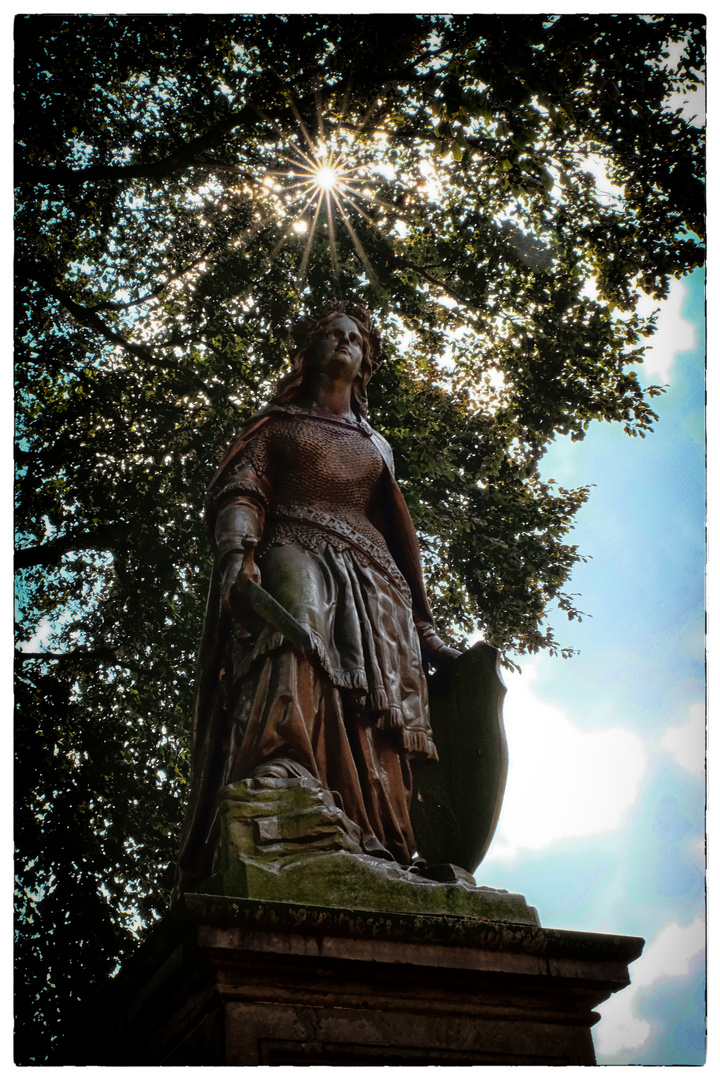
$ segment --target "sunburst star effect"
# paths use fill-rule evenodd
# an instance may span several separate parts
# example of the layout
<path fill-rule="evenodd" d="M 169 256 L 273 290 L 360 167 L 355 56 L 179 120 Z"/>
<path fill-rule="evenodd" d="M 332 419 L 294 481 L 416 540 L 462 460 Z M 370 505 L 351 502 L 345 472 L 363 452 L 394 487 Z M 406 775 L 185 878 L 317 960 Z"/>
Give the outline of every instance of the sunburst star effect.
<path fill-rule="evenodd" d="M 368 185 L 372 183 L 369 167 L 363 163 L 350 166 L 348 154 L 329 152 L 322 146 L 316 148 L 310 145 L 310 155 L 296 148 L 297 157 L 284 156 L 288 169 L 274 171 L 273 175 L 280 180 L 287 178 L 291 183 L 282 185 L 282 189 L 290 198 L 287 205 L 288 214 L 293 218 L 276 248 L 280 248 L 292 231 L 297 234 L 298 220 L 307 225 L 307 237 L 298 277 L 301 283 L 305 276 L 321 212 L 325 209 L 327 221 L 329 248 L 333 271 L 338 273 L 338 263 L 335 227 L 337 214 L 351 241 L 358 257 L 370 281 L 375 282 L 376 276 L 348 213 L 349 208 L 358 213 L 373 227 L 379 227 L 372 217 L 361 209 L 356 200 L 363 200 L 382 205 L 386 205 L 374 195 Z M 308 225 L 305 216 L 314 205 L 313 222 Z"/>
<path fill-rule="evenodd" d="M 349 142 L 341 121 L 331 133 L 327 129 L 321 104 L 318 100 L 318 138 L 311 137 L 297 107 L 292 106 L 302 139 L 286 153 L 279 154 L 279 167 L 266 171 L 263 183 L 276 192 L 283 206 L 280 216 L 287 224 L 270 254 L 273 259 L 290 237 L 305 236 L 305 246 L 297 277 L 299 287 L 304 282 L 323 211 L 327 222 L 328 245 L 333 272 L 339 274 L 336 228 L 338 222 L 344 228 L 370 281 L 376 284 L 377 278 L 349 215 L 356 214 L 377 231 L 381 231 L 380 224 L 359 204 L 374 204 L 398 217 L 405 217 L 399 208 L 377 197 L 373 190 L 378 182 L 373 175 L 377 163 L 372 149 L 358 145 L 351 136 Z M 283 138 L 287 135 L 274 120 L 260 114 Z"/>

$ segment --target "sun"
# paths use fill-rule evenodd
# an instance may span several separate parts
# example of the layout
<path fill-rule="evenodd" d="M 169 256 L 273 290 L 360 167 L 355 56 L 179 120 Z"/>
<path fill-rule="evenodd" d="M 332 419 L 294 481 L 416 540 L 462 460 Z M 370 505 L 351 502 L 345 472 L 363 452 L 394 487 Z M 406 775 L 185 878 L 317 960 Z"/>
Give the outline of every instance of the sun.
<path fill-rule="evenodd" d="M 336 188 L 340 179 L 338 172 L 333 166 L 324 165 L 315 170 L 315 181 L 324 191 L 329 192 Z"/>
<path fill-rule="evenodd" d="M 335 235 L 335 214 L 337 213 L 350 238 L 369 279 L 375 281 L 375 275 L 349 217 L 348 207 L 372 221 L 355 200 L 375 200 L 367 186 L 366 165 L 359 163 L 350 165 L 350 155 L 337 149 L 332 150 L 322 143 L 314 144 L 306 132 L 306 152 L 297 145 L 291 155 L 280 155 L 286 166 L 268 175 L 269 185 L 276 190 L 282 190 L 287 200 L 288 213 L 294 220 L 288 226 L 273 250 L 273 256 L 290 233 L 306 233 L 307 239 L 298 274 L 300 282 L 304 279 L 321 210 L 326 210 L 330 254 L 334 269 L 337 273 L 337 257 Z M 282 184 L 275 188 L 275 178 L 291 182 Z M 314 206 L 312 221 L 306 218 Z"/>
<path fill-rule="evenodd" d="M 379 198 L 373 189 L 379 182 L 373 179 L 372 158 L 356 144 L 352 135 L 348 139 L 342 125 L 338 123 L 334 131 L 327 131 L 321 102 L 318 102 L 318 133 L 311 137 L 295 103 L 290 103 L 302 137 L 285 153 L 280 152 L 277 167 L 269 170 L 260 182 L 279 196 L 283 205 L 281 214 L 285 227 L 270 254 L 273 259 L 291 235 L 305 235 L 305 248 L 297 274 L 298 283 L 304 281 L 321 213 L 325 211 L 329 251 L 334 273 L 338 274 L 338 260 L 335 234 L 337 221 L 346 231 L 369 280 L 375 284 L 376 276 L 351 219 L 351 214 L 361 217 L 374 229 L 379 230 L 378 222 L 361 205 L 370 203 L 390 211 L 397 219 L 404 216 L 399 208 Z M 280 137 L 285 135 L 277 122 L 259 111 L 262 118 L 270 123 Z M 259 228 L 265 227 L 269 220 L 264 218 L 257 223 Z"/>

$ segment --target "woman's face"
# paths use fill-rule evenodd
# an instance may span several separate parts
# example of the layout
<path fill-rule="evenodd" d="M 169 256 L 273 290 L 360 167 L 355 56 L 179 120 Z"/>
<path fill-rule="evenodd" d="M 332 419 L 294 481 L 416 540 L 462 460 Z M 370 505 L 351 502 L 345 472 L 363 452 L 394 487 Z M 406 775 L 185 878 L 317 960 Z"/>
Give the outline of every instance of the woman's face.
<path fill-rule="evenodd" d="M 334 379 L 342 379 L 352 383 L 360 372 L 363 358 L 363 341 L 360 329 L 351 317 L 344 315 L 337 315 L 328 322 L 315 342 L 308 358 L 312 371 L 329 376 Z"/>

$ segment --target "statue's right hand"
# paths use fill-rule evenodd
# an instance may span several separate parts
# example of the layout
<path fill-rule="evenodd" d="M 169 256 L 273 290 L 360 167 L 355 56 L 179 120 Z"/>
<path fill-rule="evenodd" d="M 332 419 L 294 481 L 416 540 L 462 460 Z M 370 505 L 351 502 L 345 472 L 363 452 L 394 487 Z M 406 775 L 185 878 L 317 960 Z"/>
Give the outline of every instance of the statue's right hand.
<path fill-rule="evenodd" d="M 261 578 L 260 571 L 254 560 L 254 546 L 248 546 L 244 552 L 236 552 L 229 556 L 222 574 L 222 602 L 223 610 L 230 613 L 239 614 L 242 610 L 242 591 L 247 581 L 251 580 L 260 585 Z"/>

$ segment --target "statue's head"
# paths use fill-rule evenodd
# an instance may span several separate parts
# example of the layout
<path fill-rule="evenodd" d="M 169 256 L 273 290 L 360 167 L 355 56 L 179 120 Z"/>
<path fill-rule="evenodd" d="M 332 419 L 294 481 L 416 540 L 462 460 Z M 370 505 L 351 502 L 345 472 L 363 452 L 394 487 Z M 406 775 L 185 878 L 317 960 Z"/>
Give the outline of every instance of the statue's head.
<path fill-rule="evenodd" d="M 362 339 L 363 356 L 360 371 L 352 386 L 352 406 L 359 416 L 367 416 L 366 386 L 376 367 L 381 347 L 381 337 L 367 308 L 347 301 L 332 300 L 325 305 L 317 317 L 305 316 L 292 326 L 291 333 L 296 345 L 292 357 L 292 371 L 280 380 L 273 400 L 278 403 L 288 403 L 300 396 L 309 373 L 314 347 L 332 320 L 343 315 L 352 319 L 357 326 Z"/>

